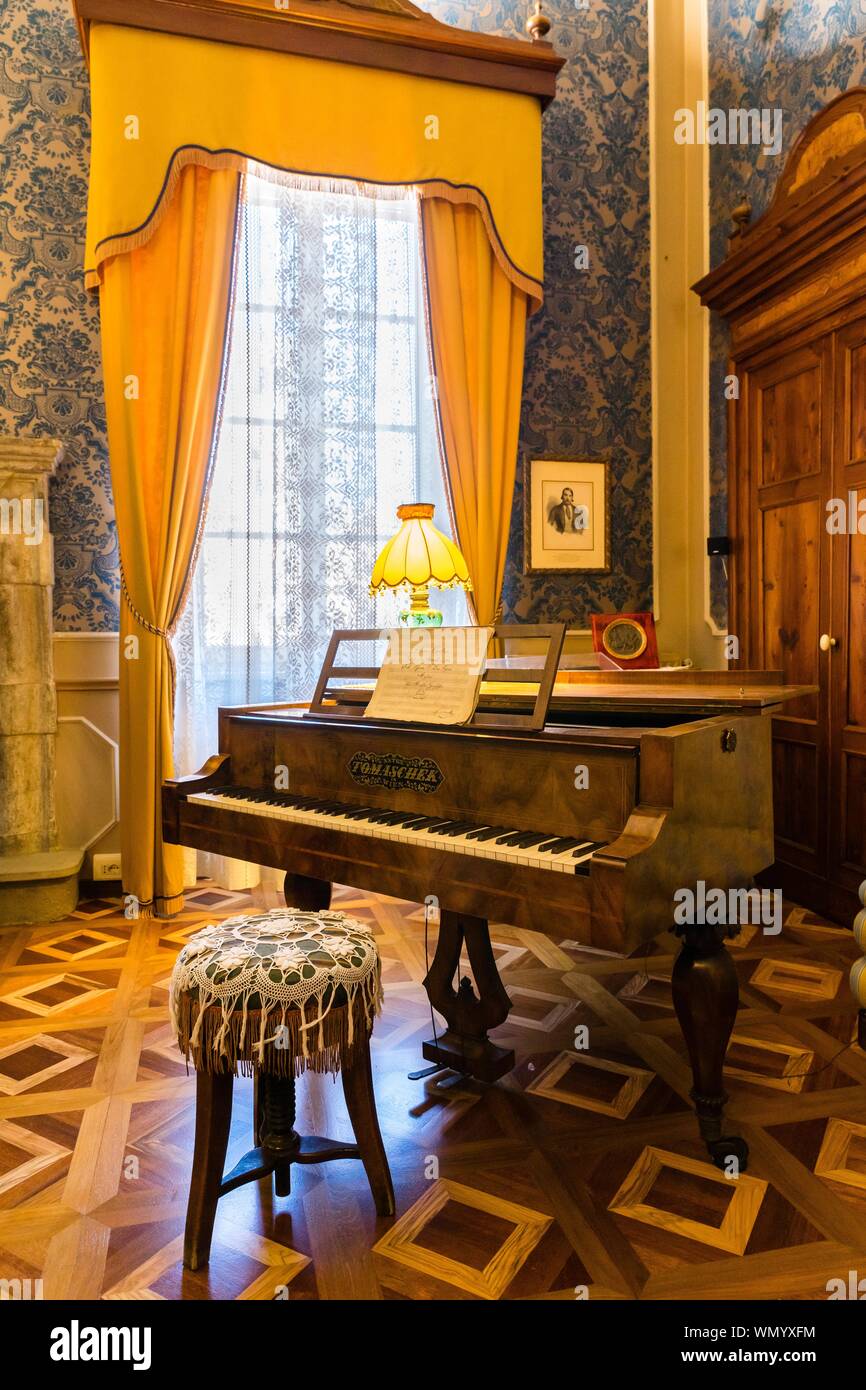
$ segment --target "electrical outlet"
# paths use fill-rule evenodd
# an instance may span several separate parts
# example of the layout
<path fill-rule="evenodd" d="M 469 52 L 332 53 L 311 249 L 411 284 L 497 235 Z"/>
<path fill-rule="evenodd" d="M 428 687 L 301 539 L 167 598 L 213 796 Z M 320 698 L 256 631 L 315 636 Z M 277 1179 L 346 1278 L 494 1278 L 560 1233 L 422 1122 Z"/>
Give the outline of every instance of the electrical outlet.
<path fill-rule="evenodd" d="M 93 881 L 118 881 L 122 879 L 121 866 L 121 857 L 119 853 L 93 854 Z"/>

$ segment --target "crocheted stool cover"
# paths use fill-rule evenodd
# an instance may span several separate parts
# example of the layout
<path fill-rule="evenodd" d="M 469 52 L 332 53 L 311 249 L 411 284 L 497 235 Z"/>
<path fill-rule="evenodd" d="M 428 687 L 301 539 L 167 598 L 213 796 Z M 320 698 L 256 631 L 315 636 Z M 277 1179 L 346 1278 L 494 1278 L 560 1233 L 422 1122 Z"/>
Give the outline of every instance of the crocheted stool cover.
<path fill-rule="evenodd" d="M 263 914 L 234 917 L 202 929 L 185 944 L 175 964 L 170 985 L 170 1014 L 180 1050 L 198 1071 L 296 1076 L 306 1070 L 334 1073 L 352 1065 L 354 1048 L 366 1044 L 382 1002 L 380 959 L 374 937 L 364 924 L 340 912 L 279 909 Z"/>

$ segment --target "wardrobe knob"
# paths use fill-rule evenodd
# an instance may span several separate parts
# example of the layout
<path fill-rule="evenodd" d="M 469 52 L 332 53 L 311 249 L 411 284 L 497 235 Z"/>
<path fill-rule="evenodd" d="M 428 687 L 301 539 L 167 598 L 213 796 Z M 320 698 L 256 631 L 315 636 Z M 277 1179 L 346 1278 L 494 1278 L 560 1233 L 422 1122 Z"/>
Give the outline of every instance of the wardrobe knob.
<path fill-rule="evenodd" d="M 819 643 L 819 647 L 822 652 L 826 652 L 836 648 L 838 644 L 837 639 L 825 633 L 820 636 Z"/>

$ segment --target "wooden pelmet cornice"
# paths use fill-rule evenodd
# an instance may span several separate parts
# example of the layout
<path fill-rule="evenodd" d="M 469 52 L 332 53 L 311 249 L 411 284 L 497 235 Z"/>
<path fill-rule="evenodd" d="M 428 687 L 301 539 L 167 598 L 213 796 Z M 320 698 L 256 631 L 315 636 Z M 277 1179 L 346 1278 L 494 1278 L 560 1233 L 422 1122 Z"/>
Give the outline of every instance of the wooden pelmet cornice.
<path fill-rule="evenodd" d="M 556 76 L 564 62 L 545 39 L 533 37 L 532 42 L 464 31 L 436 20 L 405 0 L 290 0 L 290 9 L 278 8 L 272 0 L 72 0 L 84 52 L 88 58 L 90 24 L 102 22 L 276 51 L 535 95 L 545 107 L 555 95 Z"/>
<path fill-rule="evenodd" d="M 739 208 L 735 216 L 742 227 L 732 235 L 728 258 L 693 286 L 702 303 L 735 323 L 752 314 L 759 304 L 794 291 L 798 285 L 824 277 L 829 297 L 855 291 L 853 281 L 836 275 L 833 268 L 854 256 L 854 246 L 860 238 L 866 251 L 866 88 L 856 88 L 840 96 L 819 112 L 804 128 L 789 155 L 768 210 L 751 226 L 741 225 L 749 210 Z"/>

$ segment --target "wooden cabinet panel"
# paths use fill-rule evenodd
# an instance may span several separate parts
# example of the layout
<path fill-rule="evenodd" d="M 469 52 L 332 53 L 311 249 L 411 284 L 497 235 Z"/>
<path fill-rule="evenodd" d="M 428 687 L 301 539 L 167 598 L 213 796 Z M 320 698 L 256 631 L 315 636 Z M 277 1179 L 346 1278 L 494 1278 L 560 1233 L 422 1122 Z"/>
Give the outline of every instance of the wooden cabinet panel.
<path fill-rule="evenodd" d="M 847 409 L 845 413 L 847 432 L 845 440 L 847 459 L 849 463 L 866 458 L 866 342 L 858 341 L 849 345 L 843 342 L 843 369 L 847 378 Z"/>
<path fill-rule="evenodd" d="M 773 720 L 773 767 L 777 862 L 817 879 L 827 872 L 827 817 L 818 810 L 826 802 L 829 689 L 822 671 L 827 662 L 818 644 L 828 618 L 830 597 L 829 540 L 826 525 L 825 496 L 832 473 L 833 337 L 823 332 L 812 340 L 765 354 L 746 370 L 744 455 L 739 464 L 749 503 L 746 523 L 750 581 L 748 621 L 748 666 L 782 671 L 791 682 L 818 686 L 818 692 L 786 706 L 784 715 Z"/>
<path fill-rule="evenodd" d="M 781 375 L 771 374 L 755 397 L 759 418 L 761 472 L 759 476 L 760 485 L 767 485 L 814 474 L 820 471 L 821 393 L 821 365 L 810 350 L 783 359 Z"/>
<path fill-rule="evenodd" d="M 830 536 L 833 595 L 831 634 L 837 644 L 829 654 L 832 701 L 830 740 L 830 806 L 840 810 L 830 816 L 829 873 L 834 884 L 853 893 L 866 873 L 866 516 L 860 518 L 860 503 L 866 504 L 866 317 L 857 317 L 836 333 L 835 416 L 837 422 L 832 495 L 845 503 L 846 529 Z"/>
<path fill-rule="evenodd" d="M 762 534 L 759 561 L 763 599 L 760 669 L 784 671 L 787 682 L 797 684 L 817 683 L 820 628 L 820 598 L 818 578 L 822 557 L 825 523 L 820 498 L 768 507 L 761 510 Z M 796 716 L 816 721 L 818 713 L 818 696 L 810 696 L 796 702 Z"/>
<path fill-rule="evenodd" d="M 773 783 L 775 832 L 777 841 L 795 850 L 803 850 L 818 858 L 818 832 L 816 796 L 816 747 L 812 744 L 786 738 L 784 728 L 775 727 L 773 743 Z"/>
<path fill-rule="evenodd" d="M 841 863 L 838 867 L 849 870 L 859 882 L 866 874 L 866 782 L 866 754 L 842 753 L 841 766 L 844 789 Z"/>
<path fill-rule="evenodd" d="M 845 667 L 843 675 L 845 687 L 843 698 L 844 721 L 846 725 L 866 729 L 866 535 L 858 534 L 850 539 L 838 537 L 839 548 L 847 542 L 848 555 L 842 558 L 844 579 L 847 568 L 848 594 L 847 637 L 841 655 Z M 858 499 L 866 498 L 866 491 L 858 490 Z"/>
<path fill-rule="evenodd" d="M 866 159 L 862 140 L 851 144 L 850 129 L 864 129 L 866 91 L 854 88 L 818 111 L 794 143 L 767 210 L 749 226 L 738 215 L 728 257 L 695 286 L 704 304 L 721 315 L 730 329 L 730 373 L 740 382 L 740 395 L 729 408 L 729 523 L 731 535 L 731 631 L 740 638 L 741 666 L 781 668 L 790 680 L 818 685 L 818 695 L 775 718 L 773 765 L 777 860 L 769 879 L 804 904 L 849 924 L 858 906 L 856 891 L 866 872 L 866 515 L 861 533 L 857 503 L 866 502 Z M 841 501 L 846 508 L 845 526 L 827 529 Z"/>

